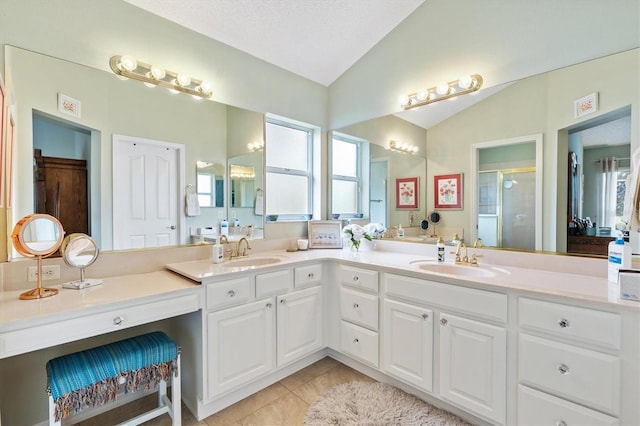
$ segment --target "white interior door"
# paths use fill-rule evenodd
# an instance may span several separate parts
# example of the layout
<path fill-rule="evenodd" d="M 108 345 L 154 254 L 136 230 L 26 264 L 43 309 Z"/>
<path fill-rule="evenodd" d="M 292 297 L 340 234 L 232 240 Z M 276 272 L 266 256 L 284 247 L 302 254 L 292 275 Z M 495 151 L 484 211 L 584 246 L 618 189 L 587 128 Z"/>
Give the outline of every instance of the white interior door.
<path fill-rule="evenodd" d="M 125 249 L 175 245 L 182 241 L 183 215 L 179 202 L 183 197 L 184 145 L 150 140 L 120 135 L 113 135 L 113 233 L 114 249 Z"/>

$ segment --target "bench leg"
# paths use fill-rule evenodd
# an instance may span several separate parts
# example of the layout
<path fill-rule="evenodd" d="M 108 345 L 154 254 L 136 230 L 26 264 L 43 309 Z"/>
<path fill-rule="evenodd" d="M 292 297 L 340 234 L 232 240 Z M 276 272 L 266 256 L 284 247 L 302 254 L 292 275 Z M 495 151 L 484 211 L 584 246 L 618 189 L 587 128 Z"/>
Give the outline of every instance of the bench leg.
<path fill-rule="evenodd" d="M 49 426 L 61 426 L 61 421 L 55 421 L 54 415 L 55 413 L 55 404 L 52 396 L 50 394 L 49 396 Z"/>
<path fill-rule="evenodd" d="M 172 420 L 172 426 L 181 426 L 181 375 L 180 354 L 178 354 L 177 359 L 177 367 L 176 374 L 172 375 L 171 381 L 172 397 L 172 410 L 171 414 Z"/>

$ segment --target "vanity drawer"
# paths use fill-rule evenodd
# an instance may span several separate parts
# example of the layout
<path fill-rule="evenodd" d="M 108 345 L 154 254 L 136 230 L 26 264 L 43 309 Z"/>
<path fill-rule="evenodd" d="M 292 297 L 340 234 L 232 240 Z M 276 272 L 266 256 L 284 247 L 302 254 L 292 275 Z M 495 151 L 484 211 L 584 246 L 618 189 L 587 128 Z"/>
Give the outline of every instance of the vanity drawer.
<path fill-rule="evenodd" d="M 293 275 L 291 269 L 283 270 L 260 274 L 256 275 L 256 298 L 283 293 L 292 289 L 293 287 Z"/>
<path fill-rule="evenodd" d="M 419 302 L 432 306 L 436 305 L 453 309 L 463 309 L 465 314 L 472 314 L 505 324 L 507 320 L 507 296 L 504 294 L 454 285 L 440 283 L 432 281 L 389 274 L 385 274 L 386 294 L 412 301 L 412 303 Z"/>
<path fill-rule="evenodd" d="M 251 280 L 249 276 L 231 280 L 227 280 L 207 285 L 207 309 L 211 310 L 246 302 L 251 298 Z"/>
<path fill-rule="evenodd" d="M 340 295 L 341 317 L 345 320 L 368 328 L 378 332 L 378 296 L 344 288 L 341 288 Z"/>
<path fill-rule="evenodd" d="M 562 338 L 568 338 L 585 343 L 594 344 L 609 348 L 620 349 L 621 345 L 621 318 L 618 314 L 526 298 L 519 298 L 519 324 L 521 328 L 543 332 Z"/>
<path fill-rule="evenodd" d="M 378 272 L 374 271 L 341 265 L 339 268 L 339 275 L 341 283 L 349 286 L 369 290 L 374 292 L 378 292 Z"/>
<path fill-rule="evenodd" d="M 294 284 L 295 288 L 300 288 L 312 285 L 321 283 L 322 279 L 322 264 L 315 264 L 313 265 L 304 266 L 300 267 L 296 267 L 294 273 Z"/>
<path fill-rule="evenodd" d="M 199 310 L 200 306 L 198 294 L 189 294 L 165 300 L 141 304 L 94 314 L 90 314 L 51 323 L 8 332 L 0 334 L 0 358 L 6 357 L 36 350 L 119 330 L 168 318 Z"/>
<path fill-rule="evenodd" d="M 554 426 L 563 425 L 567 426 L 574 425 L 591 425 L 596 426 L 603 425 L 619 425 L 619 420 L 615 418 L 553 396 L 535 390 L 521 385 L 520 384 L 518 392 L 518 403 L 517 424 L 524 426 L 538 426 L 545 425 Z"/>
<path fill-rule="evenodd" d="M 367 363 L 377 368 L 379 364 L 379 337 L 378 333 L 350 323 L 345 321 L 341 321 L 340 331 L 341 335 L 340 339 L 342 352 Z"/>
<path fill-rule="evenodd" d="M 527 385 L 606 413 L 614 415 L 619 415 L 621 370 L 619 358 L 606 354 L 554 341 L 527 335 L 521 334 L 519 340 L 519 358 L 518 367 L 520 383 Z"/>

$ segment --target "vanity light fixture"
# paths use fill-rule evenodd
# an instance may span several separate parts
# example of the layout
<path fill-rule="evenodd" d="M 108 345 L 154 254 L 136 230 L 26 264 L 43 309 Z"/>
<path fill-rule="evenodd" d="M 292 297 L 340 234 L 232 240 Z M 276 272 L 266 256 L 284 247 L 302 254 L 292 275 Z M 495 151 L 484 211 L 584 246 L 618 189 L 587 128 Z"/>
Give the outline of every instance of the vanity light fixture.
<path fill-rule="evenodd" d="M 154 64 L 149 64 L 138 61 L 134 58 L 128 55 L 115 55 L 110 60 L 110 66 L 113 72 L 119 76 L 141 81 L 149 87 L 161 86 L 166 88 L 175 93 L 181 92 L 192 95 L 196 98 L 210 98 L 213 94 L 209 83 L 190 77 L 185 74 L 172 71 L 165 69 Z"/>
<path fill-rule="evenodd" d="M 402 109 L 406 110 L 443 100 L 478 91 L 482 87 L 483 79 L 478 73 L 473 75 L 463 76 L 456 80 L 446 83 L 441 83 L 433 87 L 401 97 L 400 101 Z"/>
<path fill-rule="evenodd" d="M 247 148 L 251 151 L 255 152 L 264 150 L 264 141 L 256 141 L 247 144 Z"/>
<path fill-rule="evenodd" d="M 417 146 L 400 142 L 398 142 L 394 140 L 390 140 L 388 147 L 389 150 L 395 151 L 403 153 L 412 155 L 417 153 L 420 150 Z"/>

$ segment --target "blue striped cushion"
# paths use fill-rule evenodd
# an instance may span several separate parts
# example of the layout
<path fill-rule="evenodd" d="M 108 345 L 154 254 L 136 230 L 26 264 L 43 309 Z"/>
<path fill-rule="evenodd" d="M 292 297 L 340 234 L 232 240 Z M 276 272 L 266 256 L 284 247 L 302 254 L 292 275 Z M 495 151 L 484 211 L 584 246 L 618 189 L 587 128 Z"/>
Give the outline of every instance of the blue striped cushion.
<path fill-rule="evenodd" d="M 154 332 L 147 334 L 127 339 L 91 349 L 67 355 L 50 360 L 47 365 L 50 392 L 54 400 L 68 393 L 119 375 L 123 373 L 131 372 L 150 365 L 171 361 L 177 357 L 178 349 L 177 345 L 163 332 Z"/>

